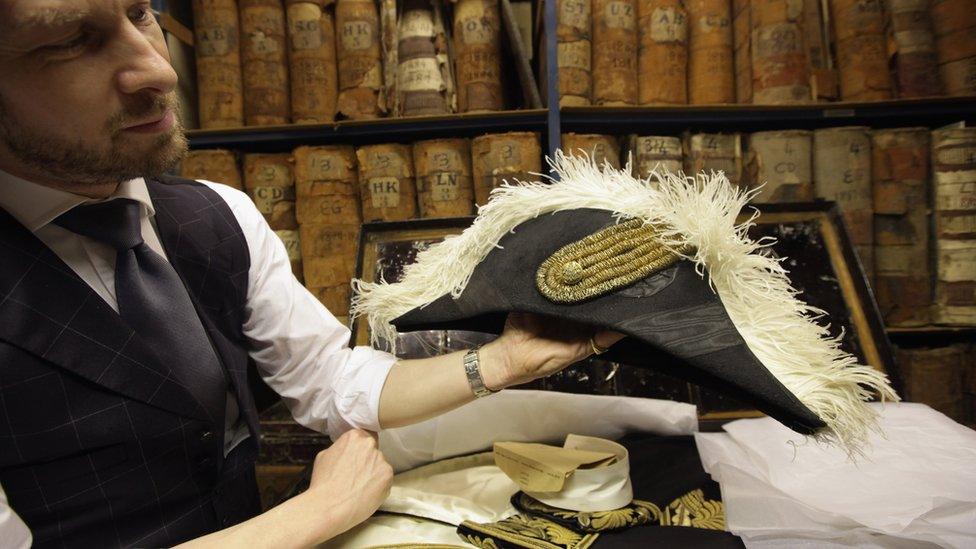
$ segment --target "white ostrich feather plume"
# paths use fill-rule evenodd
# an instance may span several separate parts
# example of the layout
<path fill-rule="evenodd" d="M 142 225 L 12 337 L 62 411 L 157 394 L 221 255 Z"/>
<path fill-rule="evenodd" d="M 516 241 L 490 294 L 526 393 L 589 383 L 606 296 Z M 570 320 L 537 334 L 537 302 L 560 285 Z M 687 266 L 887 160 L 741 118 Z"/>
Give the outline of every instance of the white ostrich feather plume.
<path fill-rule="evenodd" d="M 637 218 L 670 228 L 663 237 L 672 245 L 690 244 L 695 251 L 686 258 L 695 262 L 699 274 L 707 273 L 711 287 L 719 294 L 731 320 L 760 362 L 805 405 L 828 425 L 814 436 L 819 440 L 838 443 L 853 455 L 858 453 L 870 430 L 876 429 L 875 414 L 864 402 L 876 395 L 883 400 L 898 400 L 885 375 L 871 367 L 857 364 L 856 358 L 841 350 L 826 328 L 818 323 L 825 313 L 798 300 L 781 262 L 763 251 L 772 242 L 752 240 L 746 235 L 756 216 L 738 225 L 735 220 L 752 195 L 733 186 L 722 172 L 692 176 L 654 171 L 646 181 L 631 176 L 629 166 L 622 170 L 597 165 L 586 156 L 568 156 L 559 152 L 548 163 L 560 178 L 551 182 L 518 182 L 493 189 L 489 203 L 480 208 L 474 223 L 460 235 L 449 237 L 418 254 L 417 261 L 404 269 L 401 283 L 353 281 L 352 317 L 367 316 L 374 345 L 393 346 L 397 337 L 391 321 L 414 308 L 423 306 L 448 293 L 457 298 L 463 291 L 477 265 L 497 246 L 500 239 L 521 223 L 546 213 L 583 208 L 612 210 L 619 219 Z"/>

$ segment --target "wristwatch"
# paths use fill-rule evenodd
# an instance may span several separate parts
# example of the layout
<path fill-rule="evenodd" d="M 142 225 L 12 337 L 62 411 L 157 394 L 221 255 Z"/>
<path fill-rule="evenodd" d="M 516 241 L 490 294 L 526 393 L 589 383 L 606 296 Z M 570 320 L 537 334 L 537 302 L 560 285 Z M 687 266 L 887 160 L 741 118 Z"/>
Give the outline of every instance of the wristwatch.
<path fill-rule="evenodd" d="M 479 398 L 490 395 L 497 391 L 490 390 L 486 387 L 480 370 L 478 347 L 470 350 L 464 355 L 463 360 L 464 369 L 470 386 L 475 396 Z"/>

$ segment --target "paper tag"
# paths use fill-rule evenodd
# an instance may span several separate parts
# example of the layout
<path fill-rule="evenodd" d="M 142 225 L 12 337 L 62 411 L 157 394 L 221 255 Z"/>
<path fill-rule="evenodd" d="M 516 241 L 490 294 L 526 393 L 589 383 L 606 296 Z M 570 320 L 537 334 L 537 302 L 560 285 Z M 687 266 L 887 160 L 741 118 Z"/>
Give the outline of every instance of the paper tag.
<path fill-rule="evenodd" d="M 565 25 L 581 29 L 588 29 L 590 16 L 590 2 L 583 0 L 563 0 L 559 6 L 559 23 Z"/>
<path fill-rule="evenodd" d="M 625 1 L 612 1 L 607 4 L 604 13 L 604 24 L 609 28 L 634 29 L 636 25 L 636 16 L 633 3 Z"/>
<path fill-rule="evenodd" d="M 296 50 L 309 50 L 321 48 L 322 43 L 322 35 L 320 25 L 322 14 L 321 8 L 317 4 L 307 3 L 299 3 L 289 6 L 288 17 L 292 48 Z"/>
<path fill-rule="evenodd" d="M 429 38 L 434 36 L 435 31 L 431 12 L 424 10 L 410 10 L 403 14 L 398 24 L 398 36 L 400 40 L 413 37 L 424 37 Z"/>
<path fill-rule="evenodd" d="M 260 187 L 254 187 L 251 194 L 256 207 L 262 214 L 271 214 L 276 203 L 284 201 L 295 201 L 294 187 L 262 186 Z"/>
<path fill-rule="evenodd" d="M 570 449 L 534 443 L 496 442 L 493 448 L 496 464 L 526 492 L 556 492 L 562 489 L 565 482 L 577 469 L 603 467 L 616 462 L 616 456 L 612 453 Z"/>
<path fill-rule="evenodd" d="M 485 44 L 490 43 L 497 34 L 491 26 L 491 19 L 477 15 L 476 16 L 468 17 L 462 20 L 460 24 L 462 43 L 470 45 L 477 44 Z"/>
<path fill-rule="evenodd" d="M 558 66 L 561 68 L 577 68 L 587 71 L 591 70 L 591 42 L 587 40 L 579 40 L 571 42 L 561 42 L 557 44 L 557 54 Z"/>
<path fill-rule="evenodd" d="M 651 36 L 652 40 L 659 43 L 664 42 L 685 42 L 687 39 L 687 19 L 685 14 L 678 12 L 674 7 L 658 7 L 653 10 L 651 24 Z"/>
<path fill-rule="evenodd" d="M 368 182 L 368 186 L 372 207 L 377 208 L 394 208 L 399 205 L 400 197 L 400 181 L 396 177 L 388 176 L 371 178 Z"/>
<path fill-rule="evenodd" d="M 344 22 L 340 31 L 340 40 L 342 45 L 345 50 L 363 50 L 371 48 L 374 43 L 374 37 L 375 33 L 373 24 L 369 21 L 357 20 Z"/>
<path fill-rule="evenodd" d="M 250 47 L 252 54 L 259 55 L 274 53 L 278 51 L 278 44 L 274 37 L 265 35 L 263 32 L 257 31 L 250 36 Z"/>
<path fill-rule="evenodd" d="M 430 191 L 431 200 L 435 202 L 453 201 L 459 197 L 459 186 L 461 174 L 457 172 L 441 172 L 439 173 L 431 174 L 428 179 Z"/>
<path fill-rule="evenodd" d="M 198 29 L 195 40 L 197 54 L 201 56 L 220 56 L 228 54 L 231 50 L 232 46 L 236 46 L 233 39 L 234 33 L 234 29 L 229 26 L 215 26 Z"/>

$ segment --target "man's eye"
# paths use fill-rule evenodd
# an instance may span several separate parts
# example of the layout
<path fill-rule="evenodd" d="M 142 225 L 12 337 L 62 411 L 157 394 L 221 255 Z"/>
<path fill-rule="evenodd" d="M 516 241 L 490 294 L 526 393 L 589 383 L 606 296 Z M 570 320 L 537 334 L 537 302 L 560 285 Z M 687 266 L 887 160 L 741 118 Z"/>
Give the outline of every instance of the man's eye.
<path fill-rule="evenodd" d="M 87 34 L 82 33 L 72 39 L 62 42 L 46 46 L 42 49 L 57 53 L 70 52 L 83 46 L 86 44 L 89 38 Z"/>
<path fill-rule="evenodd" d="M 154 22 L 159 14 L 157 11 L 147 6 L 136 6 L 129 11 L 129 18 L 133 23 L 146 25 Z"/>

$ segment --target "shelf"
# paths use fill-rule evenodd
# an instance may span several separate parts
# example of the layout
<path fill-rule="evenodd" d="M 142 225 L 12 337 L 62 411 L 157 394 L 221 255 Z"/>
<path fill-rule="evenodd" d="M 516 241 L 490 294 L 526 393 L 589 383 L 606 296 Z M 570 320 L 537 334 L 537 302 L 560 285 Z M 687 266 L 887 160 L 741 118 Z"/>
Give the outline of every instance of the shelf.
<path fill-rule="evenodd" d="M 890 335 L 971 335 L 976 336 L 976 326 L 923 326 L 919 327 L 892 327 L 886 328 L 886 332 Z"/>
<path fill-rule="evenodd" d="M 748 132 L 799 128 L 804 129 L 849 125 L 863 125 L 876 128 L 917 126 L 938 127 L 962 120 L 971 123 L 976 122 L 976 97 L 943 97 L 945 98 L 912 99 L 865 103 L 824 103 L 804 105 L 742 105 L 626 107 L 567 107 L 560 110 L 561 130 L 565 132 L 621 134 L 633 133 L 676 135 L 686 130 L 697 131 L 730 131 Z"/>
<path fill-rule="evenodd" d="M 547 110 L 543 109 L 457 114 L 451 115 L 377 119 L 371 120 L 345 120 L 330 124 L 268 126 L 257 126 L 216 130 L 188 130 L 187 135 L 191 149 L 216 148 L 225 148 L 251 152 L 285 152 L 302 145 L 351 144 L 355 145 L 386 142 L 411 142 L 419 140 L 448 137 L 475 137 L 482 134 L 515 131 L 545 131 Z"/>

